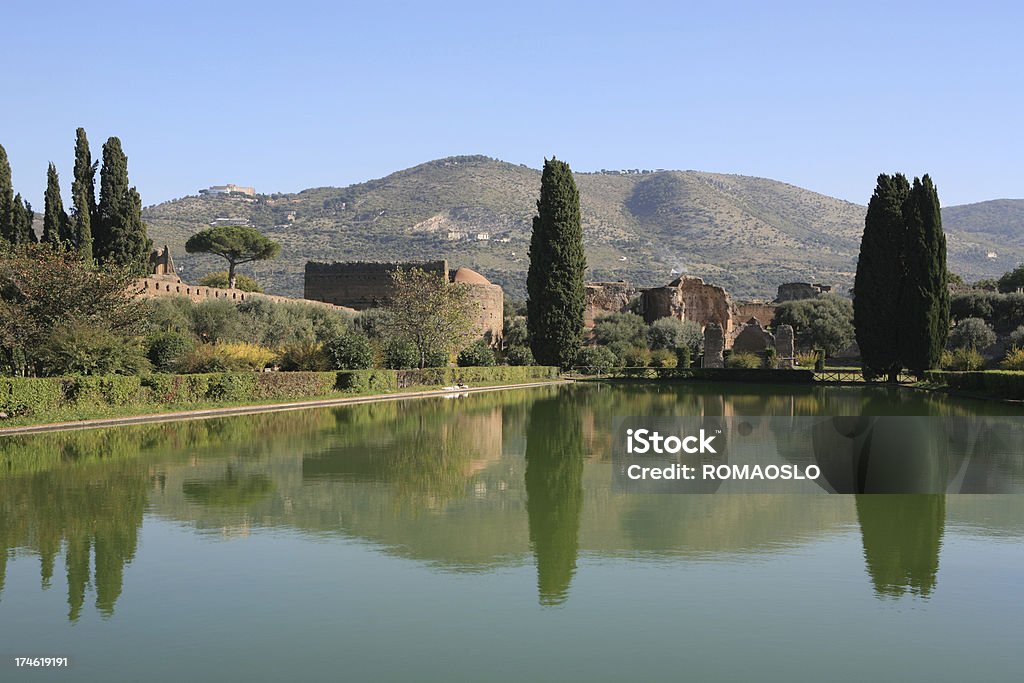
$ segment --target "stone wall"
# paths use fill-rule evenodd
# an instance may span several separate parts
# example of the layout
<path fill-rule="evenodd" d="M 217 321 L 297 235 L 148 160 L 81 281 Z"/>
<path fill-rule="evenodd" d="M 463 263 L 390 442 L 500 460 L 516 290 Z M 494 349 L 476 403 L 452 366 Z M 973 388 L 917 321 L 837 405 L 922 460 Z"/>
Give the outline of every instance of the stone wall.
<path fill-rule="evenodd" d="M 714 323 L 720 325 L 726 340 L 731 340 L 733 333 L 733 320 L 736 313 L 736 308 L 729 294 L 721 287 L 704 283 L 700 277 L 682 277 L 663 287 L 644 290 L 641 295 L 641 309 L 646 322 L 651 323 L 663 317 L 672 317 L 682 320 L 692 320 L 704 326 Z"/>
<path fill-rule="evenodd" d="M 741 302 L 736 304 L 736 316 L 738 320 L 747 321 L 754 318 L 763 327 L 770 327 L 773 321 L 776 308 L 776 304 L 757 302 Z"/>
<path fill-rule="evenodd" d="M 794 300 L 813 299 L 831 291 L 832 286 L 814 283 L 793 282 L 795 283 L 786 283 L 779 285 L 775 302 L 780 303 Z"/>
<path fill-rule="evenodd" d="M 392 297 L 393 289 L 391 274 L 398 269 L 419 268 L 427 272 L 448 276 L 448 265 L 445 260 L 420 263 L 369 263 L 365 262 L 333 263 L 306 262 L 304 279 L 304 298 L 362 310 L 381 307 Z"/>
<path fill-rule="evenodd" d="M 280 303 L 310 305 L 352 313 L 357 313 L 354 309 L 323 302 L 250 292 L 246 292 L 184 283 L 178 277 L 171 275 L 152 275 L 135 281 L 140 290 L 139 297 L 148 298 L 170 296 L 183 296 L 196 303 L 213 299 L 220 299 L 240 303 L 247 300 L 262 299 Z"/>
<path fill-rule="evenodd" d="M 584 317 L 585 328 L 593 328 L 595 319 L 613 313 L 626 312 L 632 302 L 636 297 L 639 290 L 625 282 L 596 282 L 585 284 L 585 299 L 586 303 Z"/>

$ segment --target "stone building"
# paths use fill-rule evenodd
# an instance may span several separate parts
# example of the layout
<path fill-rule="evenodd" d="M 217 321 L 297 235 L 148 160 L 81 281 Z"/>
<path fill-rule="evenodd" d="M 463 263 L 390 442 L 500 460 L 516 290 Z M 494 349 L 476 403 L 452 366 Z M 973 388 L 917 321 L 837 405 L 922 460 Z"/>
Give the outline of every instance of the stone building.
<path fill-rule="evenodd" d="M 779 285 L 776 298 L 774 303 L 782 303 L 788 301 L 817 298 L 832 291 L 832 287 L 828 285 L 814 283 L 794 282 Z"/>
<path fill-rule="evenodd" d="M 390 301 L 394 293 L 392 273 L 399 269 L 417 268 L 447 278 L 451 282 L 469 285 L 473 301 L 477 304 L 475 325 L 479 335 L 495 345 L 500 342 L 503 326 L 503 290 L 475 271 L 464 267 L 451 271 L 446 260 L 427 262 L 395 263 L 364 262 L 334 263 L 306 262 L 304 279 L 304 295 L 306 299 L 320 301 L 359 310 L 382 307 Z"/>
<path fill-rule="evenodd" d="M 641 312 L 646 322 L 651 323 L 661 318 L 672 317 L 681 320 L 692 320 L 704 327 L 714 322 L 721 327 L 726 343 L 730 345 L 734 334 L 734 319 L 736 315 L 736 307 L 730 295 L 720 286 L 706 284 L 700 277 L 681 277 L 662 287 L 647 289 L 641 292 Z"/>

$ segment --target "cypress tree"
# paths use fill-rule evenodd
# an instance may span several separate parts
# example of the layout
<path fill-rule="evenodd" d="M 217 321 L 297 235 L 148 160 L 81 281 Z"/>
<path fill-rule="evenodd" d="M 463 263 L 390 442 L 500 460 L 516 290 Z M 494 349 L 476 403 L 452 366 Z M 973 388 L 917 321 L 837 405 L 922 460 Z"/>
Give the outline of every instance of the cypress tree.
<path fill-rule="evenodd" d="M 145 226 L 141 218 L 141 199 L 134 187 L 129 187 L 126 156 L 117 137 L 110 137 L 103 147 L 103 162 L 100 173 L 100 195 L 98 209 L 98 220 L 94 228 L 94 254 L 100 263 L 124 266 L 141 273 L 146 269 L 150 243 L 145 232 Z"/>
<path fill-rule="evenodd" d="M 920 179 L 916 178 L 904 205 L 903 215 L 905 226 L 903 249 L 904 284 L 900 291 L 899 301 L 902 320 L 898 333 L 898 348 L 903 365 L 920 378 L 926 370 L 937 366 L 948 335 L 950 298 L 947 284 L 946 241 L 942 228 L 939 199 L 930 177 L 926 174 Z"/>
<path fill-rule="evenodd" d="M 578 353 L 582 339 L 585 302 L 584 279 L 586 267 L 578 191 L 569 164 L 553 159 L 545 161 L 541 182 L 540 198 L 537 203 L 538 213 L 534 218 L 529 255 L 527 318 L 531 350 L 539 364 L 567 367 Z"/>
<path fill-rule="evenodd" d="M 91 159 L 91 153 L 84 128 L 78 128 L 76 132 L 75 160 L 72 193 L 73 208 L 71 218 L 71 227 L 72 241 L 84 261 L 93 261 L 93 246 L 92 227 L 97 221 L 97 207 L 95 195 L 95 175 L 98 165 Z"/>
<path fill-rule="evenodd" d="M 60 190 L 58 173 L 53 163 L 49 163 L 47 174 L 47 184 L 44 201 L 43 241 L 52 245 L 69 246 L 73 241 L 71 237 L 68 216 L 64 210 Z"/>
<path fill-rule="evenodd" d="M 11 238 L 8 240 L 13 244 L 26 244 L 39 242 L 33 228 L 34 213 L 29 202 L 23 200 L 20 194 L 15 195 L 11 212 Z"/>
<path fill-rule="evenodd" d="M 903 206 L 910 189 L 906 176 L 880 174 L 872 197 L 868 205 L 854 285 L 854 322 L 857 341 L 863 362 L 866 379 L 884 376 L 895 382 L 900 366 L 899 350 L 894 342 L 901 319 L 896 293 L 902 288 L 901 255 L 904 237 Z"/>
<path fill-rule="evenodd" d="M 0 239 L 10 243 L 14 243 L 13 210 L 14 203 L 11 170 L 5 148 L 0 144 Z"/>

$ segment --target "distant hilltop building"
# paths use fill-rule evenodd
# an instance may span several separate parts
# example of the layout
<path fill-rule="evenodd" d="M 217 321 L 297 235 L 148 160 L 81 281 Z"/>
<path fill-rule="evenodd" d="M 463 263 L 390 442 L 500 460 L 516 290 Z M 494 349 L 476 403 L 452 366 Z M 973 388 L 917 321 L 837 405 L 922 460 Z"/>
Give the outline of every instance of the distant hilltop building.
<path fill-rule="evenodd" d="M 416 268 L 445 277 L 451 282 L 469 285 L 472 299 L 478 304 L 475 321 L 475 328 L 479 335 L 495 346 L 500 342 L 503 326 L 503 290 L 475 271 L 464 267 L 450 270 L 446 259 L 432 262 L 404 263 L 355 262 L 349 263 L 330 263 L 306 262 L 304 278 L 304 298 L 359 310 L 381 307 L 389 302 L 394 292 L 392 274 L 395 270 Z"/>
<path fill-rule="evenodd" d="M 238 186 L 231 183 L 226 185 L 217 185 L 204 189 L 199 190 L 199 195 L 225 195 L 234 193 L 238 193 L 250 196 L 255 196 L 255 191 L 254 187 L 248 186 Z"/>

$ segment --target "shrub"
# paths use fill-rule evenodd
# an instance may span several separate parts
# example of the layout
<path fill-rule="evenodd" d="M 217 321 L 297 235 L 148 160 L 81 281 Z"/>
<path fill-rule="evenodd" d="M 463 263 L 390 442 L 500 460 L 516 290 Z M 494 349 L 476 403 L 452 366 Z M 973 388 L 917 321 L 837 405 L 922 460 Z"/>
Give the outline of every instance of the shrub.
<path fill-rule="evenodd" d="M 281 369 L 285 371 L 324 371 L 332 369 L 331 364 L 322 344 L 315 341 L 308 340 L 289 343 L 281 349 L 277 359 Z"/>
<path fill-rule="evenodd" d="M 229 284 L 229 277 L 227 271 L 215 271 L 203 276 L 198 283 L 200 286 L 227 289 Z M 236 289 L 245 292 L 254 292 L 259 293 L 263 291 L 255 279 L 247 275 L 236 273 Z"/>
<path fill-rule="evenodd" d="M 626 350 L 621 357 L 622 364 L 626 367 L 645 367 L 649 364 L 651 356 L 650 351 L 643 347 L 633 347 Z"/>
<path fill-rule="evenodd" d="M 150 370 L 150 363 L 143 353 L 137 338 L 117 334 L 105 327 L 83 322 L 75 321 L 66 326 L 55 328 L 42 348 L 35 351 L 45 375 L 61 375 L 74 374 L 78 375 L 137 374 Z"/>
<path fill-rule="evenodd" d="M 179 361 L 185 356 L 194 350 L 195 344 L 193 337 L 174 331 L 158 332 L 146 340 L 146 355 L 156 372 L 171 372 L 177 369 Z"/>
<path fill-rule="evenodd" d="M 854 341 L 853 309 L 851 300 L 833 295 L 827 295 L 815 299 L 788 301 L 777 306 L 773 321 L 773 327 L 785 324 L 793 326 L 797 345 L 802 348 L 817 347 L 824 348 L 830 355 L 834 355 L 845 349 Z"/>
<path fill-rule="evenodd" d="M 227 341 L 239 339 L 243 329 L 239 311 L 235 304 L 230 301 L 222 299 L 209 299 L 194 306 L 189 310 L 191 328 L 194 335 L 205 342 L 215 342 L 223 340 Z"/>
<path fill-rule="evenodd" d="M 669 368 L 676 367 L 677 361 L 675 354 L 667 349 L 662 348 L 651 351 L 649 355 L 649 363 L 650 367 L 661 368 Z"/>
<path fill-rule="evenodd" d="M 1007 348 L 1024 348 L 1024 325 L 1018 327 L 1008 335 L 1007 342 Z"/>
<path fill-rule="evenodd" d="M 170 297 L 158 297 L 145 300 L 144 304 L 145 318 L 148 328 L 155 332 L 176 332 L 188 335 L 193 330 L 191 314 L 194 305 L 187 297 L 172 296 Z"/>
<path fill-rule="evenodd" d="M 369 369 L 365 370 L 342 371 L 337 374 L 337 385 L 340 390 L 359 393 L 368 392 L 392 392 L 398 389 L 397 373 L 392 370 Z"/>
<path fill-rule="evenodd" d="M 505 360 L 508 365 L 513 366 L 530 366 L 535 364 L 535 360 L 531 349 L 526 346 L 514 346 L 507 349 L 505 353 Z"/>
<path fill-rule="evenodd" d="M 252 372 L 245 373 L 222 373 L 210 377 L 207 396 L 210 400 L 228 402 L 252 399 L 259 374 Z"/>
<path fill-rule="evenodd" d="M 458 367 L 488 367 L 497 365 L 493 349 L 483 340 L 478 340 L 467 347 L 459 353 L 457 360 Z"/>
<path fill-rule="evenodd" d="M 996 335 L 992 328 L 982 318 L 968 318 L 959 322 L 950 332 L 948 338 L 948 345 L 954 349 L 965 349 L 980 350 L 988 347 L 995 343 Z"/>
<path fill-rule="evenodd" d="M 691 348 L 688 346 L 679 346 L 674 351 L 676 358 L 676 367 L 682 369 L 688 369 L 692 366 Z"/>
<path fill-rule="evenodd" d="M 1004 358 L 1000 363 L 1000 367 L 1005 370 L 1016 371 L 1024 371 L 1024 348 L 1020 347 L 1013 347 L 1008 350 Z"/>
<path fill-rule="evenodd" d="M 773 347 L 768 347 L 764 353 L 764 367 L 767 369 L 775 369 L 778 363 L 777 358 L 777 350 Z"/>
<path fill-rule="evenodd" d="M 511 347 L 528 347 L 528 331 L 525 317 L 506 317 L 504 320 L 503 339 L 506 344 Z"/>
<path fill-rule="evenodd" d="M 734 353 L 729 355 L 725 360 L 725 365 L 727 368 L 740 369 L 757 369 L 762 367 L 762 360 L 757 354 L 745 353 Z"/>
<path fill-rule="evenodd" d="M 951 351 L 944 351 L 941 358 L 940 363 L 941 367 L 946 370 L 961 371 L 967 371 L 980 370 L 984 368 L 985 362 L 981 354 L 976 350 L 972 348 L 958 348 Z"/>
<path fill-rule="evenodd" d="M 593 331 L 594 340 L 601 345 L 623 344 L 629 347 L 647 347 L 647 326 L 643 318 L 633 313 L 613 313 L 596 319 Z"/>
<path fill-rule="evenodd" d="M 407 341 L 394 339 L 386 343 L 384 347 L 384 364 L 387 369 L 409 369 L 418 367 L 419 361 L 419 355 L 415 346 Z"/>
<path fill-rule="evenodd" d="M 675 318 L 667 317 L 655 321 L 646 332 L 649 345 L 652 350 L 661 349 L 670 350 L 684 346 L 688 347 L 693 355 L 699 353 L 703 343 L 703 333 L 700 325 L 693 321 L 681 321 Z"/>
<path fill-rule="evenodd" d="M 578 353 L 574 365 L 583 372 L 589 374 L 605 374 L 611 371 L 618 364 L 618 360 L 610 350 L 601 346 L 589 346 L 581 348 Z"/>
<path fill-rule="evenodd" d="M 277 356 L 275 352 L 267 348 L 254 344 L 242 342 L 216 344 L 216 351 L 226 359 L 229 370 L 262 370 L 273 362 Z"/>
<path fill-rule="evenodd" d="M 352 370 L 367 369 L 373 366 L 373 349 L 368 337 L 360 332 L 351 331 L 336 337 L 325 344 L 324 349 L 327 358 L 334 369 L 345 370 Z"/>
<path fill-rule="evenodd" d="M 65 402 L 66 381 L 61 378 L 0 378 L 0 412 L 8 413 L 8 416 L 31 415 L 49 412 L 58 408 Z"/>
<path fill-rule="evenodd" d="M 817 351 L 805 351 L 801 352 L 796 352 L 794 360 L 796 366 L 809 369 L 815 367 L 817 360 Z"/>
<path fill-rule="evenodd" d="M 332 393 L 337 389 L 337 372 L 270 372 L 257 374 L 253 395 L 255 399 L 296 398 L 322 396 Z"/>

